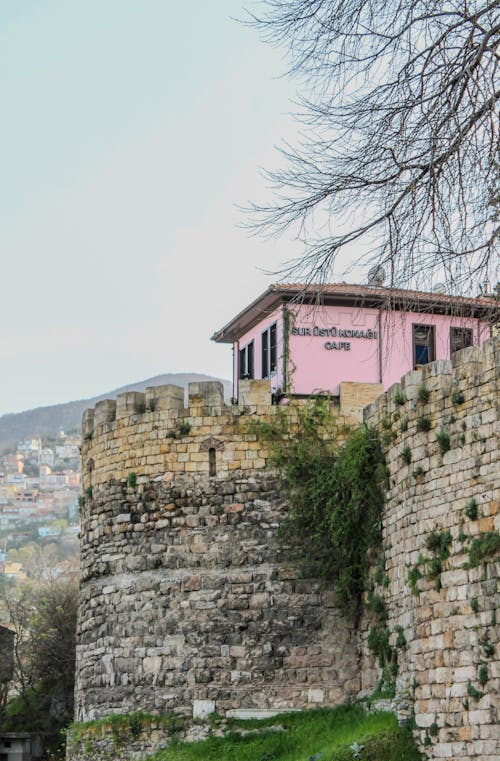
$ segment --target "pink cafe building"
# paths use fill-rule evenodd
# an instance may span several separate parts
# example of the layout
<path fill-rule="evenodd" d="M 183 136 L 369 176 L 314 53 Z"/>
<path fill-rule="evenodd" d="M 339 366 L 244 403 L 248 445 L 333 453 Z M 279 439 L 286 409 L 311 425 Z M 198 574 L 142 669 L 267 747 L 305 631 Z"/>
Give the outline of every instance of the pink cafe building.
<path fill-rule="evenodd" d="M 371 285 L 352 285 L 343 283 L 325 285 L 318 291 L 304 291 L 304 285 L 274 284 L 211 337 L 217 342 L 233 344 L 233 397 L 239 398 L 241 381 L 248 379 L 269 379 L 273 393 L 303 396 L 323 390 L 339 397 L 341 383 L 376 384 L 373 388 L 377 393 L 399 381 L 402 375 L 434 360 L 449 359 L 455 351 L 469 346 L 482 344 L 491 334 L 492 323 L 498 318 L 498 301 L 488 295 L 475 298 L 456 297 L 439 292 L 423 292 L 400 290 Z"/>

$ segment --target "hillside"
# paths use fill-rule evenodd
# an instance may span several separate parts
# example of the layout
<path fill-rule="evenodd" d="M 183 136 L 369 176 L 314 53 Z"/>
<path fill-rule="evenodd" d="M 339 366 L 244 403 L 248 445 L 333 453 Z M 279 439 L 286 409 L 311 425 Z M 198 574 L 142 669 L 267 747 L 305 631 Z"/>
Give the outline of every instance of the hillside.
<path fill-rule="evenodd" d="M 156 376 L 106 392 L 98 396 L 45 407 L 41 407 L 17 413 L 6 414 L 0 417 L 0 452 L 15 445 L 19 440 L 31 436 L 49 436 L 57 435 L 61 428 L 66 432 L 80 428 L 82 416 L 85 409 L 92 407 L 99 401 L 116 397 L 120 393 L 127 391 L 144 391 L 146 387 L 168 384 L 174 384 L 186 388 L 190 382 L 196 382 L 212 380 L 221 380 L 224 385 L 226 398 L 231 395 L 231 385 L 230 381 L 215 378 L 207 375 L 194 373 L 171 373 Z"/>

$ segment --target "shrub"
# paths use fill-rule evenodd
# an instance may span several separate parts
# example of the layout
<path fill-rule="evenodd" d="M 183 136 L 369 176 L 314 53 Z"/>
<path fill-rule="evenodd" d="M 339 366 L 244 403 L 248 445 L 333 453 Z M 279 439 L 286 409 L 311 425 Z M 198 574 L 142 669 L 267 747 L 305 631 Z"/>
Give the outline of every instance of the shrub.
<path fill-rule="evenodd" d="M 403 391 L 397 390 L 394 396 L 394 402 L 399 406 L 401 406 L 405 404 L 407 400 L 406 394 Z"/>
<path fill-rule="evenodd" d="M 426 403 L 429 401 L 430 396 L 430 392 L 423 384 L 419 386 L 417 394 L 417 398 L 419 402 Z"/>
<path fill-rule="evenodd" d="M 488 669 L 486 665 L 487 664 L 482 664 L 479 666 L 478 673 L 478 680 L 483 687 L 488 681 Z"/>
<path fill-rule="evenodd" d="M 418 567 L 415 567 L 408 570 L 408 580 L 410 588 L 413 594 L 419 595 L 420 591 L 418 588 L 417 583 L 422 577 L 422 573 Z"/>
<path fill-rule="evenodd" d="M 440 450 L 443 454 L 450 450 L 450 436 L 445 430 L 441 429 L 436 432 L 436 439 L 438 446 Z"/>
<path fill-rule="evenodd" d="M 457 391 L 452 394 L 452 403 L 455 405 L 460 405 L 464 403 L 465 399 L 464 395 L 461 391 Z"/>
<path fill-rule="evenodd" d="M 478 514 L 478 506 L 477 501 L 472 497 L 466 504 L 464 510 L 465 515 L 471 520 L 477 520 Z"/>
<path fill-rule="evenodd" d="M 395 643 L 397 648 L 402 648 L 406 647 L 407 644 L 406 639 L 404 633 L 403 627 L 399 625 L 395 625 L 395 631 L 397 636 L 396 639 L 396 643 Z"/>
<path fill-rule="evenodd" d="M 500 533 L 493 531 L 483 533 L 472 540 L 468 548 L 469 560 L 468 567 L 474 567 L 479 565 L 489 559 L 494 557 L 500 550 Z"/>
<path fill-rule="evenodd" d="M 416 427 L 418 432 L 428 432 L 431 427 L 431 420 L 429 416 L 425 416 L 423 415 L 418 418 L 416 422 Z"/>
<path fill-rule="evenodd" d="M 407 444 L 403 449 L 401 455 L 404 462 L 408 465 L 411 463 L 412 457 L 412 452 L 409 446 Z"/>
<path fill-rule="evenodd" d="M 132 488 L 136 487 L 137 480 L 137 476 L 135 472 L 130 472 L 127 477 L 127 485 Z"/>
<path fill-rule="evenodd" d="M 480 700 L 483 696 L 483 693 L 478 690 L 472 684 L 470 680 L 469 681 L 467 685 L 467 692 L 468 696 L 472 698 L 476 701 Z"/>

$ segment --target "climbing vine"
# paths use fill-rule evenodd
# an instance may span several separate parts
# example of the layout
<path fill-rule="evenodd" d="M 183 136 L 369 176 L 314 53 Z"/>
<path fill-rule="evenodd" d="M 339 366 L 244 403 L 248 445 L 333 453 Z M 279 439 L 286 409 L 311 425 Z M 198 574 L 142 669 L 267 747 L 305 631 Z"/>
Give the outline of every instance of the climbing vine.
<path fill-rule="evenodd" d="M 336 603 L 356 618 L 360 613 L 361 599 L 370 563 L 369 551 L 381 547 L 381 518 L 384 500 L 383 489 L 386 478 L 385 462 L 378 434 L 374 429 L 364 426 L 349 431 L 343 443 L 338 445 L 339 431 L 329 397 L 320 395 L 312 398 L 297 408 L 297 417 L 292 424 L 289 412 L 279 410 L 272 424 L 256 423 L 259 436 L 267 441 L 270 449 L 271 461 L 281 474 L 283 490 L 288 500 L 289 512 L 282 530 L 283 541 L 307 573 L 321 576 L 325 582 L 332 585 Z"/>

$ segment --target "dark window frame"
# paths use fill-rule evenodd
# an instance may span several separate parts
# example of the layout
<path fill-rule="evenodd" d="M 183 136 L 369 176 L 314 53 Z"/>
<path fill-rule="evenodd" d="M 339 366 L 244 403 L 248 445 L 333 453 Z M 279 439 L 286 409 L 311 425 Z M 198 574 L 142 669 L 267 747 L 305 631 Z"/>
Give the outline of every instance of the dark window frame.
<path fill-rule="evenodd" d="M 434 361 L 436 357 L 435 346 L 435 325 L 428 324 L 412 323 L 412 349 L 413 369 L 415 369 L 421 365 L 427 364 Z M 427 348 L 427 362 L 417 362 L 417 347 L 424 346 Z M 417 330 L 422 329 L 427 330 L 428 338 L 425 342 L 421 339 L 417 339 Z"/>
<path fill-rule="evenodd" d="M 263 331 L 261 337 L 261 375 L 262 379 L 270 377 L 271 374 L 277 370 L 277 323 L 275 322 Z"/>
<path fill-rule="evenodd" d="M 254 379 L 254 341 L 252 340 L 245 346 L 239 350 L 239 356 L 238 360 L 239 364 L 239 380 L 248 379 Z"/>
<path fill-rule="evenodd" d="M 461 327 L 451 326 L 450 329 L 450 356 L 461 349 L 474 345 L 473 338 L 473 329 Z M 469 340 L 468 344 L 463 340 L 466 334 L 467 338 L 464 340 Z M 458 338 L 460 336 L 462 340 Z"/>

